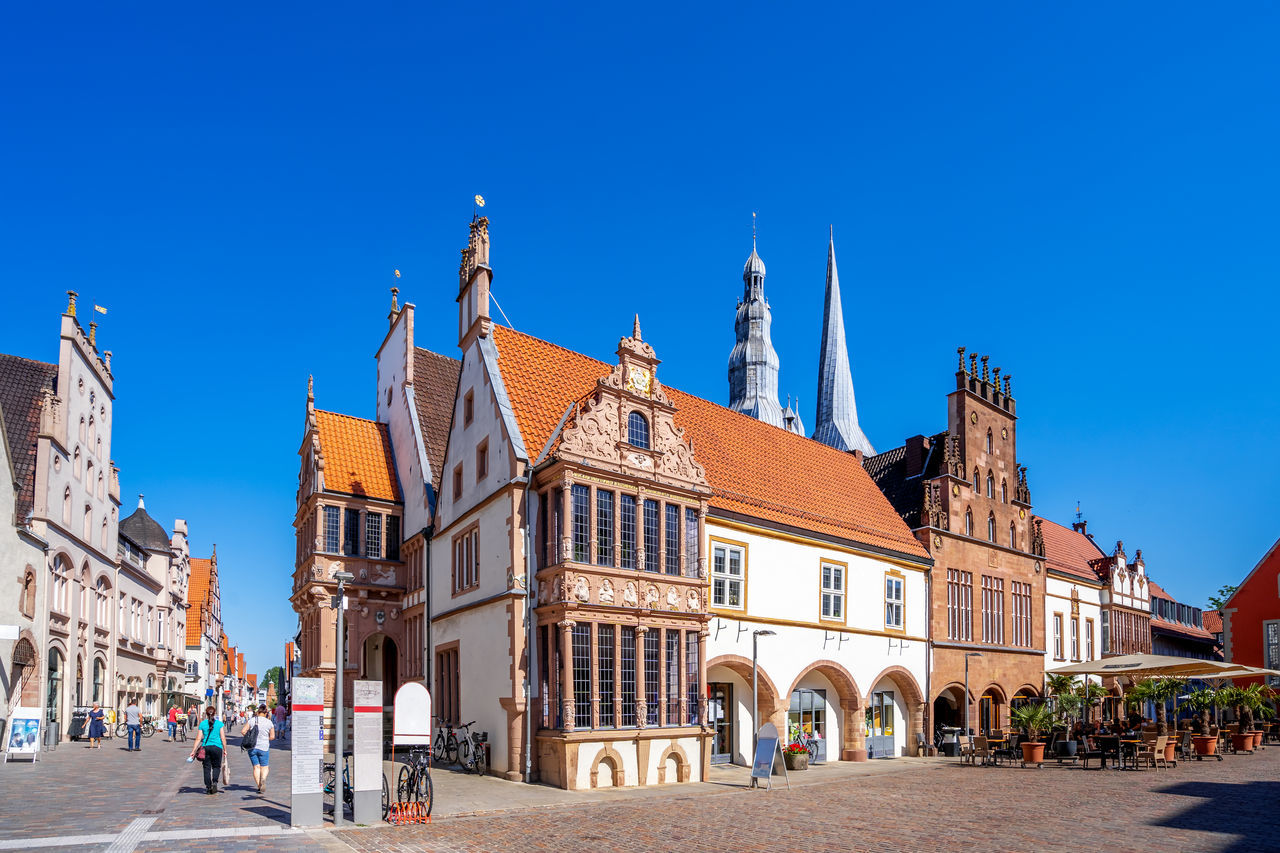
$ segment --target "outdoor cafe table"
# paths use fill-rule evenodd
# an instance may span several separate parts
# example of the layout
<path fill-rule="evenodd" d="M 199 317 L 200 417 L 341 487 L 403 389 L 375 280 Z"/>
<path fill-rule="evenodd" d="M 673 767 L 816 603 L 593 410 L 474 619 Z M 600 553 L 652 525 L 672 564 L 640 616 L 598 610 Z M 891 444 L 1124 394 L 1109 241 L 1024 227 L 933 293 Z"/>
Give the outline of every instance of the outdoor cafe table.
<path fill-rule="evenodd" d="M 1121 758 L 1128 757 L 1133 758 L 1133 769 L 1137 769 L 1137 748 L 1144 742 L 1140 739 L 1129 739 L 1121 738 L 1119 741 L 1120 749 L 1122 753 Z M 1121 764 L 1122 769 L 1124 765 L 1122 759 Z"/>
<path fill-rule="evenodd" d="M 1122 761 L 1120 752 L 1122 740 L 1118 735 L 1095 735 L 1094 738 L 1101 747 L 1102 756 L 1100 768 L 1105 769 L 1108 755 L 1115 757 L 1117 768 L 1122 767 Z"/>

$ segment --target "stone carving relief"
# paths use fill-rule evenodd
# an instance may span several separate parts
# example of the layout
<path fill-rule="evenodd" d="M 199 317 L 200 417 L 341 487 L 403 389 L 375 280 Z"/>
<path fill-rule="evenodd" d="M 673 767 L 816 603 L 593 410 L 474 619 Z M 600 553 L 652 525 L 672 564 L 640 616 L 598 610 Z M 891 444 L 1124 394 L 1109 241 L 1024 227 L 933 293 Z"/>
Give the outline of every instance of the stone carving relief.
<path fill-rule="evenodd" d="M 580 602 L 585 602 L 589 600 L 590 596 L 590 588 L 587 579 L 583 576 L 579 575 L 574 584 L 574 597 Z"/>
<path fill-rule="evenodd" d="M 668 609 L 678 609 L 679 601 L 679 595 L 676 587 L 672 586 L 668 588 L 666 598 Z"/>
<path fill-rule="evenodd" d="M 394 585 L 396 581 L 395 572 L 394 568 L 389 566 L 375 567 L 370 581 L 376 585 Z"/>
<path fill-rule="evenodd" d="M 659 593 L 656 587 L 652 585 L 647 585 L 645 592 L 645 607 L 652 610 L 658 602 L 659 598 Z"/>
<path fill-rule="evenodd" d="M 699 598 L 698 593 L 694 590 L 689 590 L 686 597 L 688 610 L 697 612 L 699 609 Z"/>
<path fill-rule="evenodd" d="M 635 607 L 638 603 L 637 587 L 635 583 L 628 581 L 623 591 L 623 603 L 628 606 Z"/>
<path fill-rule="evenodd" d="M 659 466 L 661 471 L 677 478 L 701 483 L 705 481 L 705 470 L 695 459 L 691 443 L 684 438 L 684 429 L 676 427 L 673 420 L 668 417 L 660 420 L 659 434 L 660 442 L 658 446 L 663 452 Z"/>
<path fill-rule="evenodd" d="M 564 585 L 561 577 L 556 577 L 553 582 L 551 598 L 552 601 L 559 602 L 564 600 Z"/>
<path fill-rule="evenodd" d="M 609 579 L 604 579 L 601 584 L 598 594 L 599 603 L 613 603 L 614 599 L 614 591 L 612 583 Z"/>
<path fill-rule="evenodd" d="M 560 452 L 616 461 L 618 457 L 618 441 L 620 436 L 618 400 L 605 398 L 597 391 L 593 396 L 579 406 L 570 423 L 566 425 L 561 437 Z"/>

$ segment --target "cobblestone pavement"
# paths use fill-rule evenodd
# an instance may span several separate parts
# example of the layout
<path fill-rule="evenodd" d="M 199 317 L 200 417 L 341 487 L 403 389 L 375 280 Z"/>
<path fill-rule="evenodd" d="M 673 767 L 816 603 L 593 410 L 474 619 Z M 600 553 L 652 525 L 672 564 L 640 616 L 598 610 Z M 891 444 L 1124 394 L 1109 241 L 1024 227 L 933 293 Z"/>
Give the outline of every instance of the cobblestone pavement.
<path fill-rule="evenodd" d="M 720 770 L 719 784 L 574 793 L 484 779 L 486 814 L 437 818 L 431 826 L 296 830 L 288 829 L 288 750 L 274 748 L 267 796 L 260 798 L 252 787 L 244 754 L 232 745 L 232 786 L 217 798 L 204 795 L 198 766 L 184 763 L 190 744 L 167 744 L 159 736 L 146 740 L 141 753 L 125 753 L 119 741 L 107 741 L 100 752 L 65 743 L 35 766 L 0 765 L 0 850 L 59 844 L 81 850 L 200 851 L 296 850 L 359 851 L 497 851 L 607 849 L 614 851 L 771 850 L 798 845 L 809 851 L 1068 850 L 1253 851 L 1280 850 L 1280 747 L 1219 762 L 1190 762 L 1162 771 L 1092 771 L 1049 765 L 1044 770 L 960 767 L 952 760 L 874 762 L 795 774 L 792 790 L 750 791 L 732 785 L 743 774 Z M 451 787 L 464 781 L 437 770 L 437 786 Z M 459 797 L 455 808 L 471 805 L 471 793 Z"/>
<path fill-rule="evenodd" d="M 914 772 L 886 774 L 768 792 L 735 790 L 695 797 L 682 796 L 677 788 L 662 799 L 539 808 L 516 813 L 444 819 L 425 827 L 350 830 L 334 834 L 356 851 L 481 851 L 606 849 L 612 851 L 760 851 L 793 848 L 809 851 L 1083 851 L 1280 851 L 1280 749 L 1272 748 L 1252 756 L 1228 756 L 1224 762 L 1180 762 L 1177 768 L 1157 771 L 1097 771 L 1048 765 L 1042 770 L 1007 767 L 974 768 L 941 761 Z"/>

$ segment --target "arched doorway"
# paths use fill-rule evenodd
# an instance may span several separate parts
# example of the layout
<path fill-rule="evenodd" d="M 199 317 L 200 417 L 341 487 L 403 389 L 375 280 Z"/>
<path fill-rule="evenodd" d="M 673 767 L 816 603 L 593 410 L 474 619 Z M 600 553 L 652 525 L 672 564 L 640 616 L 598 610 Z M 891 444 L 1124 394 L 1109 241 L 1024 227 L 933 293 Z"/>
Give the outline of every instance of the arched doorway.
<path fill-rule="evenodd" d="M 736 655 L 722 655 L 707 661 L 708 701 L 708 723 L 712 730 L 712 763 L 750 764 L 752 736 L 757 727 L 752 719 L 753 696 L 752 691 L 752 664 L 750 659 Z M 782 715 L 785 710 L 774 682 L 764 668 L 757 668 L 759 722 L 772 721 L 782 730 L 785 725 Z"/>
<path fill-rule="evenodd" d="M 395 640 L 384 634 L 373 634 L 365 639 L 362 650 L 361 672 L 364 679 L 383 682 L 383 706 L 391 706 L 398 686 L 398 652 Z"/>
<path fill-rule="evenodd" d="M 38 707 L 40 699 L 36 675 L 38 668 L 35 648 L 30 639 L 23 637 L 14 645 L 10 675 L 12 688 L 10 693 L 11 697 L 18 697 L 17 704 L 27 707 Z"/>
<path fill-rule="evenodd" d="M 942 690 L 935 699 L 932 706 L 934 728 L 953 728 L 962 729 L 964 725 L 964 688 L 960 685 L 950 685 Z"/>
<path fill-rule="evenodd" d="M 788 699 L 786 736 L 791 742 L 810 734 L 817 742 L 817 760 L 864 760 L 865 748 L 859 715 L 862 708 L 862 696 L 852 676 L 845 667 L 831 660 L 813 662 L 804 668 L 792 683 Z"/>
<path fill-rule="evenodd" d="M 1006 700 L 1001 690 L 993 684 L 984 691 L 979 701 L 978 714 L 978 729 L 980 733 L 986 734 L 1000 729 L 1007 720 Z"/>
<path fill-rule="evenodd" d="M 48 657 L 48 664 L 49 674 L 46 707 L 46 720 L 51 723 L 60 722 L 63 690 L 63 657 L 56 649 L 50 649 Z"/>
<path fill-rule="evenodd" d="M 885 758 L 915 755 L 918 743 L 923 736 L 924 709 L 925 701 L 917 681 L 910 671 L 900 666 L 893 666 L 882 671 L 871 683 L 865 714 L 868 757 Z"/>

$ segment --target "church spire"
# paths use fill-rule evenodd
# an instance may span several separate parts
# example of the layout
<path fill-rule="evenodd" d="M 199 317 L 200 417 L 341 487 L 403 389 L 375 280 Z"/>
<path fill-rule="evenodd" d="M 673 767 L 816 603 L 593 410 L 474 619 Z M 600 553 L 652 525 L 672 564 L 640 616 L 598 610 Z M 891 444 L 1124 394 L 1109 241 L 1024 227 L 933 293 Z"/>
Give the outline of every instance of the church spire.
<path fill-rule="evenodd" d="M 858 423 L 853 383 L 846 341 L 832 229 L 829 240 L 824 315 L 818 378 L 818 397 L 816 410 L 814 439 L 842 451 L 860 450 L 864 455 L 871 455 L 875 452 Z"/>
<path fill-rule="evenodd" d="M 735 345 L 730 355 L 728 369 L 730 400 L 727 407 L 776 426 L 785 428 L 783 412 L 778 399 L 778 377 L 780 361 L 770 337 L 771 311 L 762 291 L 766 268 L 755 248 L 754 219 L 753 213 L 753 247 L 743 269 L 743 295 L 738 304 L 735 322 Z"/>

